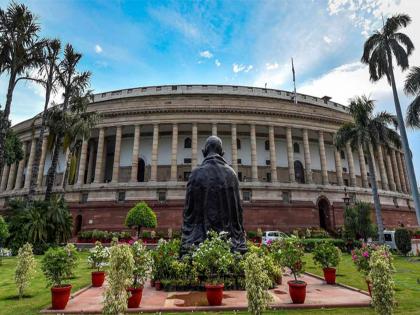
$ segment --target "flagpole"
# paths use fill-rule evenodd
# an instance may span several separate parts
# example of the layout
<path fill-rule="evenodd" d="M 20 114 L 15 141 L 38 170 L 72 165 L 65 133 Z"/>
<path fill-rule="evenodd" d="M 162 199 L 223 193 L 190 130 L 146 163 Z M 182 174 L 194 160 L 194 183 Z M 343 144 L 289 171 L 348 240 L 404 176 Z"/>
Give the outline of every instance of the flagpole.
<path fill-rule="evenodd" d="M 296 87 L 295 72 L 293 60 L 293 56 L 291 59 L 292 67 L 293 80 L 294 86 L 294 103 L 297 104 L 297 98 Z"/>

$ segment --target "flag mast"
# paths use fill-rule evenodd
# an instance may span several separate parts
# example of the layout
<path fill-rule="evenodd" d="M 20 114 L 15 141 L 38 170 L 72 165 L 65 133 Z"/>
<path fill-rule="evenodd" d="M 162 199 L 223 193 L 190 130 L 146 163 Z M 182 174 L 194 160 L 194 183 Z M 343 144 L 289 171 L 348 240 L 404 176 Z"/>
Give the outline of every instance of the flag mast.
<path fill-rule="evenodd" d="M 297 104 L 297 100 L 296 87 L 295 70 L 294 68 L 293 57 L 291 58 L 292 70 L 293 77 L 294 91 L 294 103 Z"/>

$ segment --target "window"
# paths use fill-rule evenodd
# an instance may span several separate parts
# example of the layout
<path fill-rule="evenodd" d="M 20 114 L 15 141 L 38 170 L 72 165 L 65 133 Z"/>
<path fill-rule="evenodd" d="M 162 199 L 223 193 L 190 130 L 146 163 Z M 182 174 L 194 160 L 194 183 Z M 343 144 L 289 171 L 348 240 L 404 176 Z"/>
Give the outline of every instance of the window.
<path fill-rule="evenodd" d="M 348 168 L 344 167 L 342 169 L 343 172 L 347 173 L 347 169 Z"/>
<path fill-rule="evenodd" d="M 172 90 L 175 91 L 177 90 L 177 86 L 172 86 Z"/>
<path fill-rule="evenodd" d="M 88 199 L 88 193 L 82 193 L 80 201 L 80 203 L 84 204 L 82 203 L 87 203 Z"/>
<path fill-rule="evenodd" d="M 344 184 L 345 186 L 349 186 L 349 180 L 348 179 L 344 179 Z"/>
<path fill-rule="evenodd" d="M 237 159 L 237 163 L 238 165 L 242 164 L 242 159 Z"/>
<path fill-rule="evenodd" d="M 190 158 L 184 158 L 184 164 L 191 164 L 192 159 Z"/>
<path fill-rule="evenodd" d="M 192 172 L 184 172 L 184 181 L 188 181 L 189 177 L 191 173 Z"/>
<path fill-rule="evenodd" d="M 156 91 L 161 91 L 162 87 L 161 86 L 157 86 L 159 87 L 156 87 Z"/>
<path fill-rule="evenodd" d="M 133 91 L 133 89 L 128 89 L 127 92 L 127 94 L 131 94 Z"/>
<path fill-rule="evenodd" d="M 141 88 L 141 92 L 146 92 L 147 90 L 147 88 Z"/>
<path fill-rule="evenodd" d="M 125 201 L 126 195 L 124 191 L 120 191 L 119 193 L 118 191 L 117 197 L 117 201 L 120 202 L 120 203 Z"/>
<path fill-rule="evenodd" d="M 398 202 L 396 197 L 393 197 L 393 202 L 396 208 L 399 208 Z"/>
<path fill-rule="evenodd" d="M 271 182 L 271 173 L 266 173 L 266 178 L 267 182 Z"/>
<path fill-rule="evenodd" d="M 159 191 L 157 192 L 158 196 L 158 200 L 161 204 L 162 203 L 166 202 L 166 191 Z"/>
<path fill-rule="evenodd" d="M 185 137 L 184 144 L 184 148 L 186 148 L 190 149 L 192 146 L 192 142 L 191 138 L 187 137 L 186 139 Z"/>
<path fill-rule="evenodd" d="M 243 193 L 243 201 L 249 202 L 249 200 L 250 202 L 252 197 L 251 195 L 251 191 L 249 190 L 243 190 L 242 195 Z"/>
<path fill-rule="evenodd" d="M 241 141 L 238 137 L 236 141 L 237 141 L 237 149 L 240 150 L 241 148 Z"/>
<path fill-rule="evenodd" d="M 270 147 L 269 140 L 266 140 L 265 143 L 265 149 L 266 151 L 270 150 Z"/>
<path fill-rule="evenodd" d="M 341 159 L 344 159 L 345 161 L 345 153 L 342 149 L 340 152 Z"/>
<path fill-rule="evenodd" d="M 270 160 L 267 160 L 265 161 L 266 165 L 270 165 L 271 161 L 270 163 Z"/>
<path fill-rule="evenodd" d="M 365 163 L 368 164 L 368 160 L 366 156 L 363 158 L 365 159 Z"/>
<path fill-rule="evenodd" d="M 392 242 L 392 235 L 389 233 L 384 233 L 384 240 L 387 242 Z"/>
<path fill-rule="evenodd" d="M 300 147 L 298 143 L 296 141 L 293 145 L 294 154 L 295 153 L 300 153 Z"/>
<path fill-rule="evenodd" d="M 290 203 L 290 192 L 282 192 L 282 197 L 283 203 L 287 203 L 286 204 Z"/>
<path fill-rule="evenodd" d="M 243 179 L 242 172 L 238 172 L 238 177 L 239 181 L 241 181 L 242 183 Z"/>
<path fill-rule="evenodd" d="M 107 93 L 102 93 L 101 97 L 106 97 Z"/>
<path fill-rule="evenodd" d="M 294 163 L 295 179 L 297 183 L 305 183 L 305 178 L 303 165 L 300 161 L 296 160 Z"/>

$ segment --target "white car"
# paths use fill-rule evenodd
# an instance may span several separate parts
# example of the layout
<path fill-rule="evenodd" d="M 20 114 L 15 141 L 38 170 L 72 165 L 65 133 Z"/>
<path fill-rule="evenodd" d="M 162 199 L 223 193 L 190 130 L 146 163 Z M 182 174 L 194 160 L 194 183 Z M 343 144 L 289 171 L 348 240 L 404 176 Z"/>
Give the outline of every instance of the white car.
<path fill-rule="evenodd" d="M 282 232 L 278 231 L 267 231 L 263 233 L 262 242 L 262 244 L 266 245 L 274 241 L 279 240 L 286 238 L 288 238 L 288 235 Z"/>

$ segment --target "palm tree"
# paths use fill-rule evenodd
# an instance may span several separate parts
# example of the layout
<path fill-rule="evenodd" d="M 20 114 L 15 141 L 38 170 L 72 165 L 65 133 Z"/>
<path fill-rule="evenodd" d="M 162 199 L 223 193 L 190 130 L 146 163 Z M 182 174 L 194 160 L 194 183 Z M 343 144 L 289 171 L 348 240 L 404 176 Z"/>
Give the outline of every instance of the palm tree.
<path fill-rule="evenodd" d="M 46 129 L 47 113 L 51 95 L 51 93 L 55 93 L 58 81 L 57 70 L 58 61 L 61 48 L 61 44 L 58 39 L 54 39 L 48 41 L 44 49 L 44 59 L 39 71 L 40 77 L 35 80 L 45 87 L 45 92 L 44 109 L 42 113 L 41 122 L 40 133 L 35 146 L 35 157 L 32 166 L 32 170 L 29 190 L 27 198 L 31 201 L 35 194 L 42 148 L 42 143 Z"/>
<path fill-rule="evenodd" d="M 64 57 L 57 69 L 59 85 L 64 89 L 63 97 L 64 96 L 63 104 L 59 106 L 63 113 L 63 118 L 67 110 L 72 96 L 83 93 L 89 84 L 91 73 L 87 71 L 83 72 L 77 72 L 77 66 L 82 56 L 81 54 L 74 51 L 73 47 L 69 44 L 67 44 L 64 50 Z M 51 196 L 55 180 L 59 154 L 59 150 L 63 147 L 64 131 L 58 128 L 55 140 L 51 165 L 48 171 L 45 196 L 45 200 L 49 200 Z"/>
<path fill-rule="evenodd" d="M 30 79 L 26 72 L 39 66 L 42 61 L 43 57 L 42 51 L 45 44 L 45 40 L 39 40 L 38 35 L 40 28 L 34 16 L 25 5 L 12 2 L 5 11 L 0 8 L 0 75 L 5 72 L 9 74 L 8 86 L 6 96 L 6 100 L 2 116 L 0 122 L 0 172 L 4 165 L 4 144 L 7 131 L 10 126 L 9 119 L 14 89 L 19 81 Z"/>
<path fill-rule="evenodd" d="M 414 49 L 414 45 L 408 36 L 398 31 L 403 27 L 405 27 L 411 22 L 411 18 L 407 15 L 403 14 L 399 14 L 388 18 L 382 29 L 376 32 L 368 38 L 364 45 L 364 52 L 361 61 L 369 65 L 370 79 L 375 82 L 379 80 L 385 75 L 392 88 L 397 117 L 398 127 L 400 132 L 408 174 L 418 222 L 420 225 L 420 201 L 414 169 L 412 161 L 412 156 L 409 145 L 398 95 L 393 70 L 393 56 L 395 59 L 396 63 L 402 70 L 406 70 L 409 66 L 408 57 Z"/>
<path fill-rule="evenodd" d="M 420 128 L 420 67 L 412 67 L 408 75 L 405 82 L 404 90 L 407 95 L 412 95 L 416 97 L 412 102 L 407 108 L 406 121 L 407 125 L 413 128 Z"/>
<path fill-rule="evenodd" d="M 370 179 L 375 209 L 379 240 L 380 244 L 384 242 L 383 230 L 384 230 L 382 218 L 381 207 L 373 161 L 374 152 L 370 149 L 380 144 L 387 144 L 391 143 L 398 147 L 400 143 L 398 134 L 393 130 L 387 127 L 390 123 L 396 125 L 396 120 L 394 116 L 387 112 L 381 112 L 377 114 L 373 113 L 375 104 L 374 101 L 365 96 L 360 97 L 356 97 L 350 100 L 349 110 L 350 114 L 353 118 L 353 122 L 344 124 L 338 131 L 335 137 L 335 143 L 338 148 L 344 147 L 349 142 L 352 148 L 358 148 L 360 144 L 365 152 L 368 152 L 367 157 Z"/>

